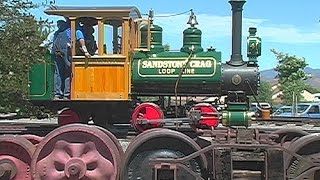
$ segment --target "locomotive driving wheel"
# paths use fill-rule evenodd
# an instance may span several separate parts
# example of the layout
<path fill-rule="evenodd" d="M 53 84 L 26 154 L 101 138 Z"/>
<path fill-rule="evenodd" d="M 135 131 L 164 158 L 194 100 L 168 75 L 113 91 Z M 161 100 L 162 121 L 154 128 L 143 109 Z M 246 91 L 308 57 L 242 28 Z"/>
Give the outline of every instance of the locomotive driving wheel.
<path fill-rule="evenodd" d="M 154 119 L 154 121 L 157 120 L 164 119 L 164 115 L 163 112 L 159 106 L 153 103 L 142 103 L 142 104 L 135 108 L 134 113 L 133 111 L 131 123 L 134 128 L 140 132 L 142 132 L 148 129 L 154 128 L 158 128 L 163 126 L 163 123 L 159 122 L 152 122 Z M 145 124 L 143 124 L 139 121 L 143 119 L 148 120 L 149 122 Z"/>
<path fill-rule="evenodd" d="M 103 128 L 99 126 L 96 126 L 96 128 L 97 128 L 104 132 L 113 142 L 116 146 L 119 152 L 121 158 L 122 156 L 123 158 L 124 153 L 123 149 L 121 145 L 116 136 L 111 133 L 111 132 L 106 129 Z"/>
<path fill-rule="evenodd" d="M 0 136 L 0 179 L 9 180 L 31 180 L 30 168 L 31 162 L 31 158 L 34 152 L 35 148 L 33 144 L 26 139 L 20 136 L 6 135 L 2 135 L 4 136 Z"/>
<path fill-rule="evenodd" d="M 30 134 L 23 134 L 25 135 L 20 135 L 30 141 L 32 144 L 37 145 L 42 139 L 42 137 L 36 135 Z"/>
<path fill-rule="evenodd" d="M 201 115 L 201 119 L 197 122 L 192 122 L 190 125 L 192 129 L 202 128 L 206 128 L 217 127 L 219 123 L 219 113 L 217 109 L 210 104 L 208 103 L 198 103 L 200 104 L 196 104 L 192 109 L 192 110 L 196 110 L 200 111 Z"/>
<path fill-rule="evenodd" d="M 74 124 L 63 126 L 49 133 L 38 145 L 33 157 L 31 169 L 34 180 L 45 179 L 49 180 L 64 179 L 100 179 L 117 180 L 119 171 L 121 158 L 119 150 L 112 137 L 109 136 L 107 132 L 102 131 L 97 128 L 81 124 Z"/>
<path fill-rule="evenodd" d="M 60 126 L 69 124 L 74 123 L 80 123 L 81 121 L 80 115 L 75 111 L 69 108 L 65 108 L 61 110 L 58 113 L 58 123 Z"/>
<path fill-rule="evenodd" d="M 288 148 L 288 150 L 292 151 L 301 156 L 302 157 L 296 156 L 294 156 L 290 155 L 286 156 L 285 161 L 287 169 L 287 173 L 288 179 L 292 179 L 315 180 L 320 179 L 320 133 L 315 133 L 317 134 L 310 134 L 302 137 L 292 143 Z"/>

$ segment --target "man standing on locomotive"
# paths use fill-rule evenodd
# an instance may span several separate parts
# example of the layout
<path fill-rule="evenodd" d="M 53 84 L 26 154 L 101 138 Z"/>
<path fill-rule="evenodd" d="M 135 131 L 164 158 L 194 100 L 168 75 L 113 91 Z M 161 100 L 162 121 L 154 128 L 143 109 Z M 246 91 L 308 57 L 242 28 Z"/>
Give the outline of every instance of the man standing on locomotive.
<path fill-rule="evenodd" d="M 44 47 L 48 49 L 49 53 L 52 54 L 53 42 L 55 39 L 58 33 L 64 30 L 65 30 L 66 26 L 65 25 L 66 22 L 63 20 L 58 20 L 56 24 L 56 25 L 58 28 L 58 30 L 54 31 L 52 31 L 52 32 L 48 34 L 47 38 L 40 44 L 40 47 Z"/>
<path fill-rule="evenodd" d="M 61 86 L 61 75 L 65 73 L 61 72 L 62 66 L 64 66 L 63 62 L 59 60 L 59 58 L 62 54 L 61 48 L 58 48 L 61 50 L 58 50 L 57 43 L 56 38 L 57 40 L 58 34 L 60 39 L 60 33 L 66 30 L 67 26 L 66 27 L 66 22 L 63 20 L 58 20 L 56 24 L 58 29 L 48 34 L 47 38 L 39 45 L 42 47 L 46 47 L 48 50 L 50 54 L 51 58 L 54 62 L 55 67 L 54 78 L 54 95 L 55 95 L 54 99 L 59 99 L 62 97 Z"/>
<path fill-rule="evenodd" d="M 65 23 L 65 27 L 63 31 L 58 33 L 54 40 L 53 45 L 53 49 L 54 59 L 56 66 L 55 65 L 54 92 L 54 100 L 58 100 L 63 99 L 65 100 L 70 99 L 71 74 L 71 64 L 72 60 L 71 47 L 71 32 L 70 23 L 67 19 L 67 23 Z M 84 54 L 88 59 L 91 55 L 89 54 L 85 45 L 84 36 L 79 27 L 76 31 L 76 40 L 80 43 L 81 47 L 80 48 L 84 53 Z"/>

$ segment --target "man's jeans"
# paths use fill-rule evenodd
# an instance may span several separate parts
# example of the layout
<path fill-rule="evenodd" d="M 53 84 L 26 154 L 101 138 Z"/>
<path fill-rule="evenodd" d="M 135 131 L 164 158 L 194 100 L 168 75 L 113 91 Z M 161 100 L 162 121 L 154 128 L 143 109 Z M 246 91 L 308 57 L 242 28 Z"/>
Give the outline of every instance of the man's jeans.
<path fill-rule="evenodd" d="M 68 98 L 70 97 L 71 75 L 71 57 L 67 55 L 66 56 L 62 56 L 54 54 L 53 57 L 55 65 L 54 82 L 54 93 L 55 97 L 63 97 Z"/>

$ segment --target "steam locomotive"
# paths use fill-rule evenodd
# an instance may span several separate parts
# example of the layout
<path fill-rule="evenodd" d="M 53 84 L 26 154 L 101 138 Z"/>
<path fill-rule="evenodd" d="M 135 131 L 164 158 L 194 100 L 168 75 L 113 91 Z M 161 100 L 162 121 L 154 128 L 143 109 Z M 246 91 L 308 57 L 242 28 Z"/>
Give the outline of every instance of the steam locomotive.
<path fill-rule="evenodd" d="M 91 26 L 98 31 L 96 35 L 98 50 L 96 54 L 89 59 L 77 54 L 74 36 L 72 40 L 73 46 L 71 93 L 71 99 L 66 101 L 53 101 L 53 73 L 52 60 L 48 57 L 46 63 L 36 64 L 30 72 L 30 100 L 36 104 L 41 105 L 59 112 L 59 123 L 66 124 L 71 122 L 87 122 L 91 119 L 97 124 L 103 126 L 121 123 L 127 123 L 130 118 L 136 128 L 137 114 L 148 116 L 154 116 L 153 119 L 159 119 L 173 113 L 178 117 L 185 116 L 185 111 L 174 111 L 170 100 L 173 96 L 178 97 L 203 96 L 228 96 L 228 102 L 240 102 L 239 112 L 231 108 L 237 114 L 245 113 L 245 121 L 249 121 L 246 96 L 256 94 L 259 83 L 259 75 L 257 58 L 261 53 L 261 39 L 257 37 L 255 28 L 250 28 L 248 40 L 248 61 L 243 60 L 241 52 L 242 18 L 242 10 L 243 2 L 231 1 L 233 6 L 232 47 L 232 53 L 230 61 L 222 64 L 221 53 L 212 48 L 204 51 L 201 45 L 201 30 L 196 27 L 197 23 L 195 15 L 192 11 L 188 23 L 190 27 L 183 31 L 183 45 L 179 52 L 165 51 L 162 42 L 162 28 L 154 23 L 152 11 L 147 19 L 142 19 L 139 11 L 134 7 L 110 8 L 89 8 L 83 13 L 81 8 L 57 7 L 46 10 L 46 14 L 64 16 L 70 19 L 73 36 L 78 23 Z M 106 50 L 107 43 L 105 39 L 109 37 L 104 30 L 111 27 L 113 35 L 110 51 Z M 157 103 L 150 104 L 150 98 L 143 101 L 141 97 L 158 97 Z M 176 97 L 176 106 L 183 107 L 178 103 Z M 216 112 L 214 107 L 211 111 Z M 207 107 L 197 107 L 202 109 Z"/>
<path fill-rule="evenodd" d="M 232 7 L 232 52 L 230 60 L 223 64 L 220 53 L 211 47 L 205 52 L 201 45 L 201 30 L 195 27 L 197 23 L 195 15 L 191 12 L 188 28 L 183 32 L 183 45 L 180 51 L 166 51 L 162 44 L 162 28 L 153 23 L 153 13 L 146 19 L 141 17 L 139 10 L 134 7 L 69 7 L 53 6 L 45 11 L 47 14 L 68 17 L 71 23 L 72 65 L 71 100 L 53 100 L 53 72 L 52 61 L 48 55 L 46 63 L 35 64 L 30 73 L 30 100 L 34 103 L 55 110 L 59 110 L 58 121 L 62 126 L 41 137 L 30 134 L 0 136 L 0 179 L 62 179 L 159 180 L 169 179 L 186 180 L 218 180 L 235 179 L 239 174 L 242 179 L 259 179 L 272 180 L 295 179 L 319 179 L 319 159 L 320 135 L 301 128 L 285 128 L 270 132 L 264 128 L 250 126 L 251 114 L 248 109 L 248 95 L 256 95 L 259 84 L 259 75 L 257 59 L 261 54 L 261 39 L 257 37 L 255 28 L 249 28 L 247 60 L 243 60 L 241 52 L 242 24 L 242 10 L 245 0 L 229 0 Z M 98 50 L 89 60 L 77 52 L 75 30 L 78 23 L 94 28 Z M 128 122 L 139 132 L 125 139 L 118 139 L 110 130 L 110 126 Z M 212 103 L 188 101 L 181 102 L 191 96 L 226 96 L 223 111 L 218 111 Z M 189 124 L 187 131 L 177 131 L 185 123 Z M 259 123 L 271 123 L 274 119 L 259 119 Z M 84 124 L 93 119 L 94 125 Z M 129 143 L 125 148 L 120 142 Z M 171 129 L 166 127 L 171 124 L 175 126 Z M 13 129 L 15 133 L 20 126 Z M 42 127 L 35 127 L 40 131 Z"/>

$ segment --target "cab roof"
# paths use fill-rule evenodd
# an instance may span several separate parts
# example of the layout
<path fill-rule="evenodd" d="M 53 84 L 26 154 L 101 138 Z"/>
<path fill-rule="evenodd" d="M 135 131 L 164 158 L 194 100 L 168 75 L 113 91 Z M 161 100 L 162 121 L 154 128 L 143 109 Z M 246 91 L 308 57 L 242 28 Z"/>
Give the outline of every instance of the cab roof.
<path fill-rule="evenodd" d="M 49 15 L 55 15 L 69 17 L 99 17 L 106 18 L 104 17 L 113 18 L 133 18 L 131 19 L 141 18 L 141 14 L 138 9 L 134 6 L 125 6 L 99 7 L 93 7 L 67 6 L 51 6 L 51 7 L 45 10 L 44 12 Z"/>

